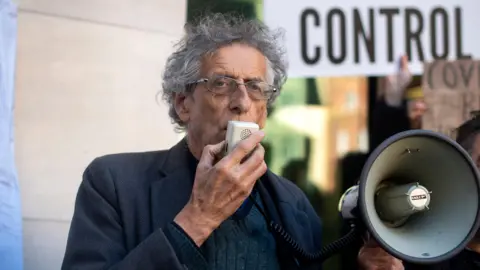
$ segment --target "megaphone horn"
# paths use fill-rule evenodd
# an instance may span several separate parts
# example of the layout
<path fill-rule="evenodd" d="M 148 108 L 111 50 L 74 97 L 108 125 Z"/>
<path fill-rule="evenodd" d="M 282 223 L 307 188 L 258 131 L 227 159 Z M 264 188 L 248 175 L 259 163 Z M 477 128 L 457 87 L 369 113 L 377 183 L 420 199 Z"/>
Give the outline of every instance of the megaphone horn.
<path fill-rule="evenodd" d="M 480 178 L 476 167 L 469 155 L 461 146 L 451 139 L 439 133 L 426 130 L 409 130 L 390 137 L 377 147 L 369 157 L 362 171 L 358 186 L 348 189 L 341 198 L 339 208 L 343 218 L 347 220 L 360 220 L 373 238 L 378 242 L 380 246 L 392 255 L 404 261 L 420 264 L 431 264 L 446 260 L 458 254 L 473 239 L 480 225 L 479 213 L 480 205 Z"/>

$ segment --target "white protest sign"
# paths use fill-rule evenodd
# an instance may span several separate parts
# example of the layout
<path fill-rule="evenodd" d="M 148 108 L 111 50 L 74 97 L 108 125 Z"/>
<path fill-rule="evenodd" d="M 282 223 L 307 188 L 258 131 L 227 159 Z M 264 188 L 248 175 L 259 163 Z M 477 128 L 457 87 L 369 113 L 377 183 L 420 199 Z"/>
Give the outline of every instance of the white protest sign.
<path fill-rule="evenodd" d="M 383 76 L 397 71 L 399 56 L 406 54 L 410 61 L 410 70 L 415 74 L 423 74 L 423 63 L 435 60 L 453 60 L 467 58 L 480 58 L 480 14 L 480 0 L 409 0 L 395 1 L 373 0 L 293 0 L 264 0 L 264 22 L 271 27 L 283 27 L 286 31 L 286 44 L 289 62 L 289 77 L 341 76 Z"/>

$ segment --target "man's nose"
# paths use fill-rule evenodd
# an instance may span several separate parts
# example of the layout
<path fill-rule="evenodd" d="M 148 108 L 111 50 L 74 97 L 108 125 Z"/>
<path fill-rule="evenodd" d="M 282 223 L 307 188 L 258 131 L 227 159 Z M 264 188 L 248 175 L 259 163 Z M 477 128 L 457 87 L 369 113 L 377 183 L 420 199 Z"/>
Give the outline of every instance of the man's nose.
<path fill-rule="evenodd" d="M 252 101 L 249 95 L 247 88 L 242 84 L 238 84 L 231 97 L 230 108 L 235 114 L 241 114 L 245 113 L 249 111 L 251 106 L 252 106 Z"/>

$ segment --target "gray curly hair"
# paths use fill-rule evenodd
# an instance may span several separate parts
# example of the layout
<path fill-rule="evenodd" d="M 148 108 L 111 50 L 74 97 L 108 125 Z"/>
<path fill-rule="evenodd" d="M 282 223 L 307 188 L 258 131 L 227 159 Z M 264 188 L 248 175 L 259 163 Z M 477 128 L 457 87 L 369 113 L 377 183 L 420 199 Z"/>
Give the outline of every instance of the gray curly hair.
<path fill-rule="evenodd" d="M 169 56 L 166 62 L 162 85 L 163 91 L 162 96 L 169 106 L 169 115 L 172 119 L 172 123 L 177 125 L 176 129 L 180 131 L 185 130 L 186 124 L 181 121 L 175 110 L 173 101 L 174 93 L 186 93 L 187 89 L 187 85 L 199 79 L 200 74 L 201 62 L 204 56 L 212 54 L 218 49 L 236 42 L 245 44 L 253 47 L 260 51 L 266 58 L 267 62 L 267 82 L 275 86 L 278 90 L 268 102 L 268 108 L 272 105 L 280 93 L 281 88 L 286 80 L 287 62 L 285 58 L 286 53 L 283 44 L 284 33 L 281 29 L 271 30 L 261 22 L 257 20 L 248 20 L 239 15 L 231 14 L 212 14 L 203 17 L 196 23 L 190 24 L 186 24 L 184 37 L 175 45 L 176 51 Z"/>

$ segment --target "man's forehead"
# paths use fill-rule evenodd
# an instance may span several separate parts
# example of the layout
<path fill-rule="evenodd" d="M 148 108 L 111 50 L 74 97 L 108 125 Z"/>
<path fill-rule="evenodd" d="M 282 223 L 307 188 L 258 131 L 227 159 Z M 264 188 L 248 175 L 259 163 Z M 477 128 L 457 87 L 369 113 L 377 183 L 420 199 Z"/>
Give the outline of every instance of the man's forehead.
<path fill-rule="evenodd" d="M 261 81 L 265 80 L 265 75 L 251 74 L 241 72 L 237 72 L 233 71 L 233 72 L 225 70 L 226 69 L 214 69 L 207 73 L 208 78 L 209 77 L 220 78 L 224 77 L 236 79 L 242 79 L 246 81 Z"/>
<path fill-rule="evenodd" d="M 204 58 L 202 65 L 202 75 L 210 76 L 215 75 L 225 76 L 234 78 L 251 79 L 265 79 L 266 73 L 266 58 L 258 51 L 252 48 L 238 47 L 230 50 L 229 46 L 220 49 L 214 54 L 209 57 Z M 247 51 L 240 52 L 239 49 L 246 49 Z"/>

